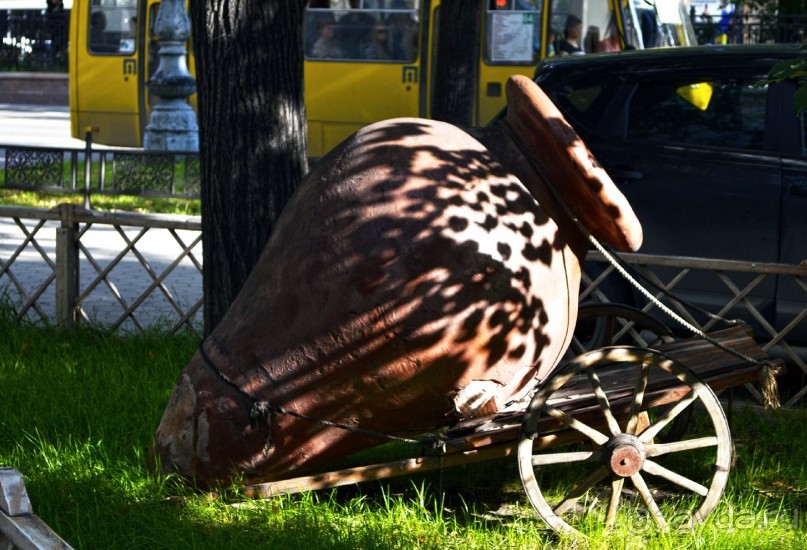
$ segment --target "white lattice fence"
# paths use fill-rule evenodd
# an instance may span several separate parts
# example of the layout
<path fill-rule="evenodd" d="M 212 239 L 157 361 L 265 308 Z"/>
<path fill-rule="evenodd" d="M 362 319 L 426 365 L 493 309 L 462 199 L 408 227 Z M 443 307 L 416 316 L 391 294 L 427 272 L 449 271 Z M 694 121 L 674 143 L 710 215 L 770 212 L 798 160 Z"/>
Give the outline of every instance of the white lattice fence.
<path fill-rule="evenodd" d="M 0 288 L 18 318 L 65 324 L 92 322 L 122 332 L 157 326 L 175 331 L 187 328 L 202 333 L 202 276 L 201 223 L 198 217 L 93 212 L 70 204 L 50 210 L 0 206 Z M 709 310 L 723 317 L 734 317 L 739 313 L 754 325 L 757 339 L 766 351 L 782 353 L 792 368 L 798 369 L 807 378 L 807 367 L 802 352 L 807 340 L 807 265 L 766 264 L 709 259 L 627 254 L 620 256 L 648 280 L 673 293 L 684 295 L 693 278 L 722 291 L 725 300 Z M 598 252 L 590 253 L 581 289 L 581 302 L 620 302 L 626 299 L 625 293 L 613 294 L 615 278 L 624 289 L 625 283 Z M 772 320 L 771 308 L 777 307 L 771 293 L 789 284 L 793 304 L 803 304 L 785 322 Z M 652 291 L 696 327 L 709 331 L 715 323 L 667 300 L 661 290 Z M 671 327 L 677 325 L 641 296 L 635 303 Z M 805 386 L 786 403 L 793 406 L 807 394 Z"/>
<path fill-rule="evenodd" d="M 716 328 L 720 323 L 719 318 L 730 320 L 738 318 L 752 326 L 757 340 L 766 352 L 783 355 L 790 367 L 800 370 L 803 377 L 807 377 L 807 364 L 805 360 L 805 347 L 807 343 L 807 264 L 794 265 L 683 257 L 658 256 L 643 254 L 623 254 L 619 256 L 639 277 L 639 282 L 666 306 L 696 328 L 705 331 Z M 584 274 L 580 297 L 582 303 L 588 301 L 604 302 L 619 301 L 624 297 L 624 289 L 627 284 L 600 252 L 592 252 L 589 256 L 589 269 Z M 634 290 L 630 293 L 643 310 L 651 314 L 671 327 L 685 333 L 686 329 L 660 310 L 659 306 Z M 704 315 L 669 298 L 668 293 L 680 298 L 704 297 L 703 287 L 709 289 L 711 299 L 721 299 L 706 310 L 713 316 Z M 805 385 L 790 398 L 786 406 L 794 405 L 807 394 Z M 616 286 L 612 283 L 616 277 L 621 284 L 622 293 L 608 295 Z M 761 402 L 763 397 L 749 388 Z M 587 273 L 598 273 L 594 277 Z M 590 269 L 595 264 L 598 268 Z"/>
<path fill-rule="evenodd" d="M 55 322 L 69 326 L 77 322 L 91 323 L 124 332 L 157 326 L 174 331 L 188 327 L 200 333 L 202 326 L 202 305 L 201 221 L 198 217 L 97 212 L 65 204 L 51 210 L 10 207 L 0 207 L 0 285 L 18 318 L 41 322 Z"/>

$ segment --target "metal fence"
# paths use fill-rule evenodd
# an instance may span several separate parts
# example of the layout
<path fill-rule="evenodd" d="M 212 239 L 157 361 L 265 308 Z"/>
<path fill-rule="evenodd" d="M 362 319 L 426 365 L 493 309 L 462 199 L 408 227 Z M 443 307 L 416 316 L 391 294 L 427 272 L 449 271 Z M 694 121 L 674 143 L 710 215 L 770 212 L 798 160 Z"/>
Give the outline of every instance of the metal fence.
<path fill-rule="evenodd" d="M 732 15 L 722 20 L 720 14 L 716 14 L 707 19 L 699 15 L 694 18 L 693 24 L 700 44 L 738 44 L 777 43 L 803 43 L 805 38 L 805 31 L 807 23 L 807 15 L 761 14 L 744 14 Z"/>
<path fill-rule="evenodd" d="M 50 12 L 43 10 L 0 10 L 0 67 L 0 71 L 35 71 L 68 72 L 68 48 L 69 10 Z"/>
<path fill-rule="evenodd" d="M 61 205 L 51 210 L 0 206 L 0 288 L 19 319 L 49 323 L 93 323 L 120 332 L 143 330 L 158 325 L 171 331 L 190 330 L 201 334 L 203 305 L 200 218 L 194 217 L 95 212 L 73 205 Z M 807 332 L 807 265 L 759 264 L 721 260 L 626 254 L 621 257 L 648 279 L 675 293 L 691 276 L 708 276 L 721 283 L 729 298 L 715 313 L 731 317 L 739 307 L 755 327 L 755 335 L 764 349 L 787 360 L 797 387 L 790 387 L 786 393 L 786 406 L 796 405 L 807 393 L 804 383 L 807 367 L 800 349 L 790 341 L 793 336 Z M 786 326 L 775 326 L 752 297 L 764 281 L 774 277 L 791 279 L 803 292 L 804 309 Z M 599 253 L 593 252 L 586 264 L 581 287 L 581 302 L 617 302 L 621 296 L 613 294 L 612 270 Z M 680 306 L 670 305 L 687 320 L 705 331 L 713 328 L 715 320 L 699 318 Z M 643 309 L 674 326 L 650 301 Z M 657 296 L 669 304 L 662 290 L 654 290 Z M 761 401 L 761 395 L 752 386 L 748 390 Z"/>
<path fill-rule="evenodd" d="M 56 148 L 0 145 L 6 151 L 1 183 L 2 188 L 30 191 L 83 194 L 85 207 L 90 208 L 93 194 L 136 195 L 157 197 L 198 198 L 200 186 L 200 169 L 198 152 L 171 153 L 122 148 L 94 148 L 89 137 L 84 148 Z"/>
<path fill-rule="evenodd" d="M 18 319 L 36 323 L 57 323 L 69 326 L 82 323 L 125 333 L 157 327 L 174 332 L 182 330 L 202 331 L 202 281 L 201 222 L 199 217 L 167 215 L 97 212 L 72 204 L 63 204 L 52 209 L 0 206 L 0 291 Z"/>

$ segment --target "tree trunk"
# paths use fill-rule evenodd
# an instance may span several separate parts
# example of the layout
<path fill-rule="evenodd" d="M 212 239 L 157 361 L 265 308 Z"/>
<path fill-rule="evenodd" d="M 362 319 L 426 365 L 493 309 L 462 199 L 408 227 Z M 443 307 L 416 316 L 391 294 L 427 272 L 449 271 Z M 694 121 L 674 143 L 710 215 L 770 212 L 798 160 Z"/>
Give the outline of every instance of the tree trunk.
<path fill-rule="evenodd" d="M 478 74 L 483 2 L 478 1 L 470 2 L 459 0 L 446 0 L 441 3 L 438 27 L 438 52 L 435 68 L 434 97 L 432 107 L 432 118 L 462 126 L 472 126 Z"/>
<path fill-rule="evenodd" d="M 198 111 L 200 132 L 201 190 L 204 257 L 205 334 L 209 334 L 225 313 L 257 261 L 285 204 L 306 171 L 306 136 L 303 78 L 302 28 L 305 0 L 203 0 L 191 3 L 192 33 L 197 66 Z"/>

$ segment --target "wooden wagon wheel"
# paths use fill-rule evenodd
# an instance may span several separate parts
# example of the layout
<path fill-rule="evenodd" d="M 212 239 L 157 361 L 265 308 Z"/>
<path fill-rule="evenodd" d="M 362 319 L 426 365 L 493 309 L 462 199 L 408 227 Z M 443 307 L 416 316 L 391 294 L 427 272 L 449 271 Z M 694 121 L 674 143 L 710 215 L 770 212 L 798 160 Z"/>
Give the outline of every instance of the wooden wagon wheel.
<path fill-rule="evenodd" d="M 579 355 L 593 349 L 616 345 L 632 345 L 647 347 L 659 342 L 668 342 L 674 339 L 672 330 L 656 318 L 641 310 L 624 304 L 604 303 L 588 303 L 580 306 L 573 339 L 570 348 L 574 355 Z"/>
<path fill-rule="evenodd" d="M 552 529 L 558 532 L 578 534 L 584 525 L 603 524 L 607 527 L 626 523 L 634 530 L 637 526 L 653 522 L 661 529 L 690 527 L 703 521 L 712 511 L 720 499 L 728 477 L 733 449 L 728 425 L 722 408 L 714 393 L 686 367 L 656 351 L 629 347 L 611 347 L 586 353 L 565 364 L 539 386 L 525 414 L 518 449 L 519 470 L 523 485 L 533 507 Z M 660 437 L 676 418 L 689 408 L 695 408 L 698 422 L 691 422 L 689 432 L 677 441 L 661 442 Z M 563 480 L 564 469 L 574 476 L 571 491 Z M 553 481 L 565 486 L 560 489 L 539 486 Z"/>
<path fill-rule="evenodd" d="M 637 308 L 623 304 L 611 303 L 588 303 L 580 306 L 574 333 L 566 358 L 569 359 L 594 349 L 617 345 L 633 345 L 641 347 L 652 347 L 660 343 L 671 343 L 677 338 L 669 327 L 656 318 Z M 675 418 L 670 427 L 659 437 L 665 442 L 681 438 L 688 427 L 693 408 L 689 407 Z"/>

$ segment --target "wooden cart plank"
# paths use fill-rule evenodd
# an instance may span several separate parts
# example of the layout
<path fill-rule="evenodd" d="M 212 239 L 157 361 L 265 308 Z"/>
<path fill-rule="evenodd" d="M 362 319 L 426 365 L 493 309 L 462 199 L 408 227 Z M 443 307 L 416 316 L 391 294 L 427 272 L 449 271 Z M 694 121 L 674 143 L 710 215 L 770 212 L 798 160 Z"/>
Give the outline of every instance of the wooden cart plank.
<path fill-rule="evenodd" d="M 460 423 L 446 433 L 442 454 L 425 456 L 351 468 L 247 486 L 240 489 L 239 493 L 250 498 L 263 498 L 329 488 L 441 469 L 453 466 L 513 456 L 516 452 L 524 411 L 515 411 Z M 688 339 L 659 346 L 659 351 L 689 367 L 715 391 L 757 381 L 761 372 L 761 366 L 749 363 L 701 339 Z M 607 422 L 588 378 L 584 375 L 570 381 L 570 387 L 560 394 L 560 399 L 553 400 L 553 405 L 595 429 L 607 430 Z M 628 372 L 636 367 L 627 365 L 613 368 L 598 368 L 600 384 L 606 394 L 613 415 L 622 423 L 630 413 L 636 377 Z M 672 375 L 663 372 L 649 377 L 642 406 L 644 410 L 678 401 L 689 393 L 691 388 Z M 567 428 L 557 418 L 545 417 L 539 422 L 535 450 L 582 440 L 581 434 Z M 756 360 L 768 360 L 767 355 L 754 341 L 749 330 L 743 327 L 733 327 L 710 335 L 726 345 Z M 783 366 L 781 359 L 773 364 Z"/>

